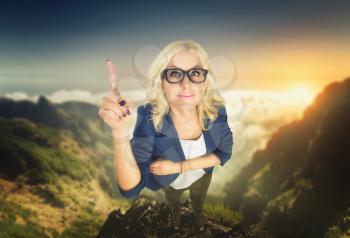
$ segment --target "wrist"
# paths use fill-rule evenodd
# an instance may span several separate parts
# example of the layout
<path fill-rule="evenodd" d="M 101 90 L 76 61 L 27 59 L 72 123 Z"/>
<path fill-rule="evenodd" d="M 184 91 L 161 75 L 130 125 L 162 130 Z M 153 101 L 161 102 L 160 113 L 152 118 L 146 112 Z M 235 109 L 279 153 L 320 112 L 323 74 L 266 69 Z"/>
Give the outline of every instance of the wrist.
<path fill-rule="evenodd" d="M 129 132 L 127 131 L 116 130 L 112 130 L 112 135 L 114 139 L 119 140 L 125 139 L 129 140 Z"/>
<path fill-rule="evenodd" d="M 179 161 L 181 162 L 178 162 L 178 165 L 179 169 L 178 170 L 181 175 L 184 171 L 183 170 L 183 161 Z"/>

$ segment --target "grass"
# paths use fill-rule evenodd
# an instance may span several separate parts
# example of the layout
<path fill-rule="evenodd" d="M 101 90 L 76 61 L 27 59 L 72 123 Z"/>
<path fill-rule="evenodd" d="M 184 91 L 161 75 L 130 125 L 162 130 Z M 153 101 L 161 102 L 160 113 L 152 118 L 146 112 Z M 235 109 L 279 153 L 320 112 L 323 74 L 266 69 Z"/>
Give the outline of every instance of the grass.
<path fill-rule="evenodd" d="M 49 236 L 45 233 L 45 229 L 44 229 L 38 224 L 32 222 L 29 218 L 32 214 L 30 210 L 24 208 L 17 204 L 11 202 L 5 201 L 0 201 L 0 210 L 1 214 L 0 223 L 0 237 L 3 238 L 21 237 L 34 238 L 48 238 Z"/>
<path fill-rule="evenodd" d="M 240 223 L 241 218 L 240 213 L 233 211 L 229 208 L 225 207 L 223 203 L 205 203 L 203 207 L 204 213 L 206 215 L 211 219 L 215 220 L 219 223 L 229 226 L 232 226 L 236 224 Z"/>
<path fill-rule="evenodd" d="M 87 212 L 82 215 L 78 216 L 80 217 L 74 221 L 71 226 L 62 232 L 59 237 L 62 238 L 68 238 L 72 237 L 77 238 L 92 238 L 96 236 L 98 232 L 102 227 L 104 221 L 99 215 L 94 213 L 91 208 L 85 208 Z"/>
<path fill-rule="evenodd" d="M 65 175 L 75 180 L 86 181 L 92 178 L 96 170 L 91 164 L 86 161 L 78 159 L 68 151 L 61 149 L 58 145 L 61 137 L 59 132 L 41 125 L 36 127 L 31 126 L 23 121 L 0 120 L 0 141 L 3 141 L 0 145 L 0 152 L 5 155 L 0 161 L 0 174 L 4 175 L 7 179 L 15 179 L 22 174 L 26 174 L 28 184 L 41 184 L 50 183 L 56 181 L 59 176 Z"/>

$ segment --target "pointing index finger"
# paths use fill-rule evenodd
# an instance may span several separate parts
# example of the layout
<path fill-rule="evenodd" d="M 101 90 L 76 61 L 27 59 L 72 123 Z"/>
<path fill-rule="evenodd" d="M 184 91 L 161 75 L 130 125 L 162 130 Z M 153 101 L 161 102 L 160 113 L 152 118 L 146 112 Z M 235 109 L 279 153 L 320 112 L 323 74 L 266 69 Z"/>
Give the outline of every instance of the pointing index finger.
<path fill-rule="evenodd" d="M 117 86 L 116 79 L 116 74 L 115 69 L 113 65 L 111 60 L 109 59 L 107 59 L 106 62 L 108 67 L 109 73 L 110 90 L 111 94 L 116 95 L 120 97 L 120 94 Z"/>

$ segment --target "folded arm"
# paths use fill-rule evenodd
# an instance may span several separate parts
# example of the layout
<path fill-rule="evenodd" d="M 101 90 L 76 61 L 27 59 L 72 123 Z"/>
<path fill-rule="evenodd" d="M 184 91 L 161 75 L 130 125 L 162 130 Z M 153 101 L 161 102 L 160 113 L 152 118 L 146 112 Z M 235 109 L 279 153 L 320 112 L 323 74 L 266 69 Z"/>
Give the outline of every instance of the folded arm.
<path fill-rule="evenodd" d="M 182 161 L 182 170 L 183 172 L 196 169 L 202 169 L 215 166 L 219 164 L 222 166 L 230 159 L 232 155 L 233 139 L 232 132 L 228 124 L 226 110 L 223 106 L 220 111 L 220 115 L 218 119 L 220 124 L 220 135 L 219 144 L 217 148 L 210 154 L 192 158 L 188 160 Z M 181 170 L 181 162 L 174 162 L 167 160 L 162 160 L 151 163 L 150 169 L 153 174 L 164 175 L 164 174 L 179 173 Z"/>
<path fill-rule="evenodd" d="M 182 162 L 182 170 L 183 172 L 196 169 L 199 169 L 211 167 L 218 165 L 220 163 L 220 159 L 213 153 L 210 154 L 201 156 L 188 160 Z"/>

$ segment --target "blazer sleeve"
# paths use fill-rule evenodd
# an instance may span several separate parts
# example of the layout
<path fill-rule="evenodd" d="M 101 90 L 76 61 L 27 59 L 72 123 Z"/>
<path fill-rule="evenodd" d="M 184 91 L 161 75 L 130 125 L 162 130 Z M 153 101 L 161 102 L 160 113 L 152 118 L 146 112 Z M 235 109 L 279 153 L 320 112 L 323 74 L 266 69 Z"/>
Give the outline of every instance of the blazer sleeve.
<path fill-rule="evenodd" d="M 228 124 L 227 118 L 227 114 L 225 106 L 224 106 L 220 108 L 220 110 L 219 114 L 221 118 L 220 123 L 221 123 L 221 127 L 220 140 L 218 148 L 212 152 L 220 159 L 220 165 L 222 166 L 231 158 L 233 146 L 233 137 L 232 132 Z"/>
<path fill-rule="evenodd" d="M 147 117 L 146 109 L 142 105 L 137 108 L 137 119 L 135 127 L 133 133 L 133 137 L 130 141 L 133 154 L 140 170 L 141 175 L 141 179 L 139 183 L 134 187 L 130 189 L 126 190 L 123 189 L 117 184 L 120 194 L 126 198 L 133 198 L 137 196 L 144 187 L 146 187 L 150 173 L 149 168 L 151 161 L 153 149 L 154 138 L 154 134 L 152 130 L 151 123 L 147 122 L 148 118 Z"/>

